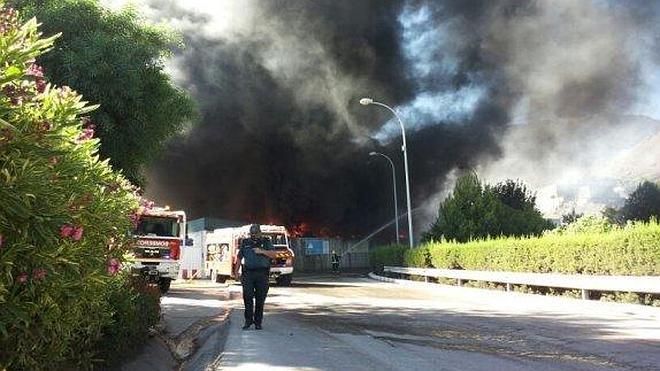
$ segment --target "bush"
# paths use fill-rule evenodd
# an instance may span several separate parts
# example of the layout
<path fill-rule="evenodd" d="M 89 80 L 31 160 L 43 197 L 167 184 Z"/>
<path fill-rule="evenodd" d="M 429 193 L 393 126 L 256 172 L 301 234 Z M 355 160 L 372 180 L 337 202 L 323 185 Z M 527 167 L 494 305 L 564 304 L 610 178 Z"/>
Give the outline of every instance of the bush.
<path fill-rule="evenodd" d="M 0 369 L 88 369 L 100 358 L 110 338 L 121 342 L 119 331 L 132 332 L 131 336 L 140 336 L 144 329 L 139 307 L 146 299 L 149 303 L 149 316 L 155 315 L 153 300 L 143 298 L 126 286 L 125 278 L 113 276 L 131 240 L 127 232 L 131 225 L 129 216 L 139 205 L 131 185 L 97 156 L 98 140 L 94 138 L 94 126 L 83 116 L 92 110 L 80 96 L 67 87 L 57 88 L 47 85 L 40 68 L 33 63 L 37 56 L 51 48 L 54 38 L 40 38 L 35 19 L 21 25 L 14 10 L 0 9 L 0 341 Z M 132 326 L 124 330 L 115 326 Z"/>
<path fill-rule="evenodd" d="M 570 234 L 593 233 L 603 233 L 611 231 L 614 227 L 612 221 L 605 217 L 591 216 L 580 216 L 574 221 L 555 230 L 547 232 L 549 234 Z"/>
<path fill-rule="evenodd" d="M 426 268 L 431 266 L 431 260 L 430 253 L 427 246 L 422 246 L 411 249 L 406 249 L 404 253 L 403 261 L 405 266 L 413 267 Z"/>
<path fill-rule="evenodd" d="M 452 242 L 432 243 L 428 245 L 432 266 L 437 268 L 529 272 L 550 272 L 574 274 L 629 275 L 660 275 L 660 224 L 656 222 L 630 224 L 624 227 L 617 227 L 606 225 L 595 219 L 583 219 L 585 221 L 574 227 L 562 232 L 550 233 L 538 238 L 506 238 L 488 239 L 461 244 Z"/>
<path fill-rule="evenodd" d="M 375 248 L 370 251 L 370 261 L 373 271 L 378 272 L 382 272 L 384 266 L 402 266 L 404 261 L 404 254 L 409 248 L 406 246 L 393 244 L 395 245 L 380 246 Z"/>
<path fill-rule="evenodd" d="M 103 329 L 103 337 L 97 350 L 101 358 L 105 360 L 105 364 L 116 364 L 132 355 L 139 349 L 141 344 L 147 339 L 149 328 L 157 324 L 160 318 L 160 292 L 156 286 L 147 284 L 142 277 L 132 277 L 124 272 L 117 279 L 112 281 L 108 287 L 107 300 L 112 319 L 106 323 Z"/>

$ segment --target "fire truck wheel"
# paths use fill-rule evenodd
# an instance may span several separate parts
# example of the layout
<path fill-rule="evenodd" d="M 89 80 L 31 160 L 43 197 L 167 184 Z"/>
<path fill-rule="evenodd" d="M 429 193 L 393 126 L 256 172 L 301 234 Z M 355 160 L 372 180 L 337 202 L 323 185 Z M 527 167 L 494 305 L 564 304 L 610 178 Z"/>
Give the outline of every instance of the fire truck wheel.
<path fill-rule="evenodd" d="M 277 286 L 290 286 L 292 281 L 292 275 L 290 274 L 285 274 L 287 275 L 283 275 L 276 278 L 276 282 Z"/>
<path fill-rule="evenodd" d="M 172 279 L 166 278 L 161 278 L 158 284 L 161 294 L 164 294 L 168 292 L 170 288 L 171 280 Z"/>

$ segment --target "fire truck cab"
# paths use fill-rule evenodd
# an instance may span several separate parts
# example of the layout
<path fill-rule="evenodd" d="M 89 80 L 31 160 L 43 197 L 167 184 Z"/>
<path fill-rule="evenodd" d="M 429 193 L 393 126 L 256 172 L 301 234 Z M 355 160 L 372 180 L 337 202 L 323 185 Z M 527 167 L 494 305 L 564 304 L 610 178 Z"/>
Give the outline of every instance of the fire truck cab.
<path fill-rule="evenodd" d="M 153 208 L 142 213 L 133 234 L 136 239 L 133 249 L 134 262 L 130 268 L 132 273 L 143 275 L 151 282 L 157 284 L 163 293 L 168 291 L 172 280 L 176 279 L 179 274 L 181 252 L 186 240 L 186 214 L 182 211 L 171 211 L 167 208 Z"/>
<path fill-rule="evenodd" d="M 236 257 L 242 240 L 249 237 L 250 224 L 239 227 L 216 229 L 206 236 L 206 252 L 205 271 L 209 273 L 212 280 L 223 284 L 228 278 L 239 279 L 233 273 L 240 270 L 241 261 Z M 270 239 L 274 248 L 278 252 L 278 256 L 271 261 L 270 277 L 275 280 L 277 285 L 286 286 L 291 284 L 293 273 L 293 264 L 294 254 L 289 245 L 289 234 L 284 226 L 270 225 L 261 225 L 262 236 Z"/>

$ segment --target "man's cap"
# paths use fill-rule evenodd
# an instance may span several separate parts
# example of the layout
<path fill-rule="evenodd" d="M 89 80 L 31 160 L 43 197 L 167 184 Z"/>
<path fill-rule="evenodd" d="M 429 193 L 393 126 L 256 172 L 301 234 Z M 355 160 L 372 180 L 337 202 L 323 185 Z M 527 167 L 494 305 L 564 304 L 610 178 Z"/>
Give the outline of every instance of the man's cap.
<path fill-rule="evenodd" d="M 250 227 L 249 233 L 252 235 L 256 234 L 261 233 L 260 225 L 258 224 L 252 224 Z"/>

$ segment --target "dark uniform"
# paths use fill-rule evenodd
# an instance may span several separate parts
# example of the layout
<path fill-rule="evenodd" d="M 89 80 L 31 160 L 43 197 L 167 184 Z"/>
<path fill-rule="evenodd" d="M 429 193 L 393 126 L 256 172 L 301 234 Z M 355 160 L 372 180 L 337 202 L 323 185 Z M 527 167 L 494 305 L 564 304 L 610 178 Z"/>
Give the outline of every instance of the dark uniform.
<path fill-rule="evenodd" d="M 333 251 L 332 254 L 331 258 L 332 268 L 333 273 L 339 273 L 340 264 L 341 258 L 337 253 Z"/>
<path fill-rule="evenodd" d="M 256 324 L 257 330 L 261 328 L 265 300 L 267 296 L 269 286 L 270 260 L 268 257 L 254 252 L 255 247 L 264 250 L 272 250 L 273 247 L 269 239 L 260 237 L 251 237 L 242 241 L 240 247 L 238 254 L 238 259 L 244 259 L 242 267 L 242 275 L 241 279 L 243 290 L 245 324 L 245 328 L 249 328 L 252 324 Z"/>

